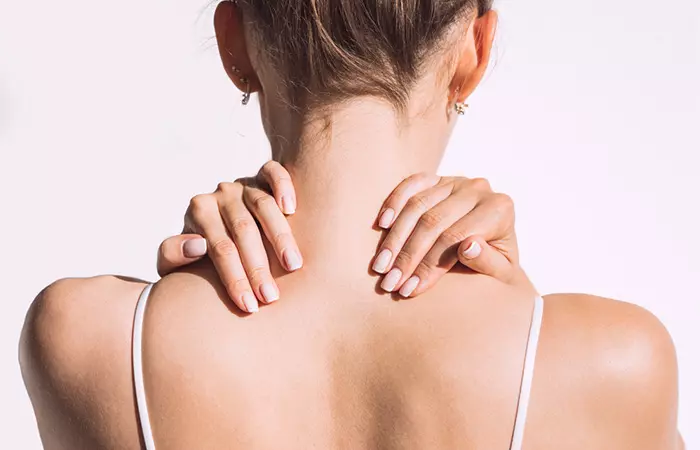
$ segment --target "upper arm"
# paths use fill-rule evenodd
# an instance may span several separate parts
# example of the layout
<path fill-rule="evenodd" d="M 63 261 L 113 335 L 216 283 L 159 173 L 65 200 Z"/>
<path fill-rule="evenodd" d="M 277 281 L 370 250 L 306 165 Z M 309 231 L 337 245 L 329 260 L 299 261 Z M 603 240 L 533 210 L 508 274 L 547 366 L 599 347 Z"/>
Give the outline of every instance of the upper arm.
<path fill-rule="evenodd" d="M 36 297 L 27 314 L 20 342 L 20 363 L 24 380 L 34 408 L 44 447 L 48 449 L 61 448 L 77 449 L 110 447 L 138 448 L 139 444 L 133 402 L 130 352 L 131 330 L 134 308 L 142 284 L 111 277 L 98 277 L 87 279 L 64 279 L 51 284 Z M 127 444 L 122 436 L 133 436 L 132 441 Z"/>
<path fill-rule="evenodd" d="M 553 383 L 546 387 L 541 387 L 542 396 L 547 397 L 546 389 L 557 398 L 548 406 L 562 408 L 565 400 L 571 412 L 572 427 L 582 434 L 581 439 L 593 439 L 588 448 L 677 449 L 678 445 L 677 423 L 678 377 L 675 348 L 667 330 L 653 314 L 635 305 L 591 296 L 575 294 L 547 296 L 541 358 L 544 369 L 550 373 Z"/>

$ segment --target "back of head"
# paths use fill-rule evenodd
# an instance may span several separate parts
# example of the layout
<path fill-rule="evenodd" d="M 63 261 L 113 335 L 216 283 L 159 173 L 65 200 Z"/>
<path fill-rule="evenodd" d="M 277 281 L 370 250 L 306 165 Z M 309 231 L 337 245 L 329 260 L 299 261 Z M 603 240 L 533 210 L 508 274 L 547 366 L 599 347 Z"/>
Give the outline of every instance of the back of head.
<path fill-rule="evenodd" d="M 405 106 L 411 89 L 420 77 L 425 64 L 431 55 L 445 43 L 449 30 L 467 16 L 482 15 L 490 10 L 493 0 L 239 0 L 237 1 L 262 43 L 260 47 L 281 77 L 291 103 L 299 108 L 306 109 L 321 107 L 355 97 L 370 96 L 385 99 L 399 109 Z"/>

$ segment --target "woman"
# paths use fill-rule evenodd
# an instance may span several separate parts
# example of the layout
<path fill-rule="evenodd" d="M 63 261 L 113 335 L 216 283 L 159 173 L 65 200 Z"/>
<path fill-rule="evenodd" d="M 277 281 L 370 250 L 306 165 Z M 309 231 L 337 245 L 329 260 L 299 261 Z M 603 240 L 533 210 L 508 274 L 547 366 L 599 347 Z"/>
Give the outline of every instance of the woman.
<path fill-rule="evenodd" d="M 542 298 L 526 283 L 505 283 L 481 275 L 448 273 L 418 301 L 389 302 L 383 292 L 420 284 L 414 268 L 382 245 L 380 233 L 373 228 L 383 196 L 409 174 L 425 170 L 434 173 L 463 102 L 479 84 L 488 62 L 497 17 L 487 2 L 422 0 L 391 2 L 344 0 L 280 0 L 273 2 L 244 1 L 223 3 L 216 9 L 215 24 L 224 68 L 244 94 L 259 93 L 263 121 L 276 159 L 288 169 L 297 189 L 298 207 L 289 224 L 304 255 L 304 270 L 288 274 L 275 262 L 272 271 L 285 298 L 260 314 L 247 315 L 231 308 L 214 268 L 206 260 L 166 277 L 152 289 L 131 281 L 81 281 L 58 284 L 37 299 L 24 330 L 23 351 L 24 371 L 46 445 L 58 448 L 137 448 L 141 437 L 147 448 L 319 448 L 678 448 L 682 445 L 676 430 L 677 378 L 674 347 L 665 329 L 652 315 L 632 305 L 584 295 L 553 295 Z M 450 223 L 455 211 L 442 201 L 452 194 L 452 185 L 437 184 L 421 197 L 432 213 L 423 225 Z M 453 264 L 454 246 L 463 236 L 447 234 L 426 252 L 439 268 Z M 131 320 L 136 300 L 133 383 L 129 350 L 132 340 Z M 372 268 L 386 273 L 375 292 Z M 417 227 L 405 245 L 420 241 L 424 228 Z M 379 250 L 372 266 L 366 261 Z"/>

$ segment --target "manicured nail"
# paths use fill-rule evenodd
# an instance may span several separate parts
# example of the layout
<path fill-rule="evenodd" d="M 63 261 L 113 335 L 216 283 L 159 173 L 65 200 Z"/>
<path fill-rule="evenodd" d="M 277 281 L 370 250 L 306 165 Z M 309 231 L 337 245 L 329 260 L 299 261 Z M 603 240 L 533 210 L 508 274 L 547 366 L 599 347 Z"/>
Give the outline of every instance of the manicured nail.
<path fill-rule="evenodd" d="M 389 266 L 393 254 L 390 250 L 385 249 L 380 252 L 376 258 L 372 268 L 376 272 L 382 274 L 386 272 L 389 268 Z"/>
<path fill-rule="evenodd" d="M 463 253 L 464 257 L 469 260 L 477 258 L 481 254 L 482 250 L 481 246 L 478 242 L 474 241 Z"/>
<path fill-rule="evenodd" d="M 395 216 L 395 211 L 391 208 L 387 208 L 381 215 L 379 221 L 379 227 L 384 229 L 388 229 L 391 226 Z"/>
<path fill-rule="evenodd" d="M 284 214 L 291 215 L 295 213 L 295 203 L 291 197 L 287 196 L 282 196 L 282 202 L 283 210 Z"/>
<path fill-rule="evenodd" d="M 200 257 L 206 255 L 207 247 L 206 240 L 202 238 L 196 238 L 189 240 L 185 241 L 182 248 L 184 256 L 188 258 L 195 258 Z"/>
<path fill-rule="evenodd" d="M 393 268 L 385 277 L 381 284 L 381 288 L 388 292 L 393 292 L 402 276 L 401 270 L 397 268 Z"/>
<path fill-rule="evenodd" d="M 279 293 L 273 284 L 269 283 L 263 283 L 260 288 L 261 293 L 267 304 L 271 303 L 279 300 Z"/>
<path fill-rule="evenodd" d="M 245 292 L 242 296 L 242 300 L 248 313 L 254 313 L 259 311 L 258 301 L 257 300 L 252 292 Z"/>
<path fill-rule="evenodd" d="M 302 266 L 302 261 L 301 257 L 297 251 L 293 250 L 284 250 L 283 257 L 288 270 L 293 271 L 300 269 Z"/>
<path fill-rule="evenodd" d="M 407 280 L 401 288 L 399 292 L 400 295 L 406 298 L 410 297 L 410 296 L 415 290 L 420 282 L 419 276 L 413 276 Z"/>

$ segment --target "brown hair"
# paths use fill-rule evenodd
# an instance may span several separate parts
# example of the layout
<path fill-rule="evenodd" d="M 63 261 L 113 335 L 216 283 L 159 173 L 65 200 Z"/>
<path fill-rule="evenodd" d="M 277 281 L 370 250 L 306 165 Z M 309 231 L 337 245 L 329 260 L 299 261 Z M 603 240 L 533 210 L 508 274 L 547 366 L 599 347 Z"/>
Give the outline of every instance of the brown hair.
<path fill-rule="evenodd" d="M 476 11 L 479 16 L 490 10 L 493 0 L 237 0 L 248 22 L 254 26 L 266 55 L 283 77 L 289 98 L 296 107 L 305 109 L 327 105 L 358 96 L 373 96 L 386 99 L 399 109 L 404 107 L 411 89 L 420 75 L 423 64 L 431 49 L 438 45 L 450 26 L 467 13 Z"/>

